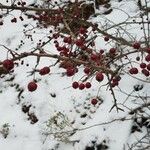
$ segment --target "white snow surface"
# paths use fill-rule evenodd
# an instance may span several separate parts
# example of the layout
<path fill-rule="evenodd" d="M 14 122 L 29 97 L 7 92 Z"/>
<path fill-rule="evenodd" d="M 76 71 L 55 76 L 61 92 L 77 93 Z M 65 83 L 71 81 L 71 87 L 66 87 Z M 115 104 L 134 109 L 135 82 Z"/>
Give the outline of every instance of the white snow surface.
<path fill-rule="evenodd" d="M 74 90 L 71 86 L 72 82 L 80 79 L 83 74 L 80 70 L 79 74 L 74 77 L 61 76 L 61 72 L 65 71 L 57 66 L 51 68 L 51 74 L 42 77 L 37 73 L 34 78 L 39 79 L 38 88 L 35 92 L 29 92 L 27 89 L 27 84 L 33 80 L 33 76 L 28 76 L 30 71 L 34 68 L 36 61 L 36 57 L 29 57 L 24 59 L 24 65 L 20 65 L 15 68 L 14 74 L 10 75 L 9 74 L 0 80 L 0 130 L 4 124 L 9 123 L 9 133 L 6 139 L 0 133 L 0 150 L 51 150 L 58 146 L 58 150 L 84 150 L 86 145 L 90 145 L 92 140 L 96 140 L 98 144 L 105 140 L 110 150 L 119 150 L 128 149 L 127 144 L 131 144 L 139 137 L 144 135 L 144 128 L 142 133 L 138 133 L 130 134 L 132 120 L 121 121 L 116 119 L 124 117 L 130 118 L 133 117 L 127 114 L 132 109 L 138 107 L 143 101 L 139 99 L 135 99 L 135 97 L 129 97 L 125 93 L 130 94 L 133 90 L 133 86 L 136 84 L 144 84 L 144 88 L 138 92 L 134 91 L 132 94 L 135 96 L 150 96 L 150 91 L 149 82 L 143 82 L 126 74 L 123 75 L 118 87 L 114 88 L 116 98 L 121 107 L 124 111 L 117 112 L 115 108 L 110 112 L 109 111 L 113 105 L 113 98 L 110 91 L 104 85 L 107 81 L 105 80 L 99 83 L 92 79 L 92 88 L 83 90 Z M 0 40 L 0 44 L 5 45 L 14 50 L 20 44 L 20 40 L 23 39 L 25 43 L 18 52 L 31 51 L 36 46 L 35 43 L 40 39 L 44 40 L 49 32 L 49 29 L 38 30 L 33 36 L 34 41 L 33 42 L 26 38 L 22 32 L 23 25 L 29 23 L 34 26 L 35 22 L 31 19 L 26 19 L 23 22 L 19 21 L 15 24 L 9 22 L 13 15 L 8 15 L 4 20 L 4 25 L 0 27 L 0 32 L 1 36 Z M 111 3 L 113 10 L 109 15 L 100 15 L 94 18 L 90 18 L 92 22 L 101 22 L 101 25 L 105 23 L 107 17 L 111 22 L 108 27 L 128 20 L 127 13 L 132 17 L 140 13 L 137 6 L 135 0 L 123 0 L 119 2 L 116 0 L 112 0 Z M 55 127 L 51 124 L 49 128 L 46 126 L 46 122 L 55 116 L 58 114 L 60 122 L 65 120 L 66 117 L 67 122 L 62 129 Z M 34 113 L 38 119 L 38 123 L 32 124 L 28 119 L 28 115 L 21 110 L 24 104 L 30 105 L 31 103 L 30 113 Z M 128 31 L 139 40 L 142 38 L 143 34 L 139 25 L 134 25 L 132 26 L 127 26 Z M 96 40 L 96 49 L 109 49 L 110 45 L 104 42 L 102 36 L 99 36 Z M 74 129 L 78 129 L 71 137 L 69 133 L 63 136 L 68 140 L 62 140 L 62 138 L 54 138 L 52 133 L 66 131 L 73 131 Z M 56 61 L 54 59 L 42 58 L 37 68 L 50 65 Z M 24 90 L 20 103 L 18 103 L 18 92 L 15 88 L 15 86 L 11 87 L 12 84 L 19 84 L 19 87 Z M 90 103 L 91 99 L 96 97 L 98 95 L 103 100 L 102 104 L 94 106 Z M 51 44 L 47 44 L 43 49 L 53 54 L 56 53 L 55 47 Z M 7 56 L 5 48 L 1 46 L 1 50 L 0 61 L 4 60 Z M 18 18 L 20 11 L 14 11 L 10 13 Z M 15 74 L 15 79 L 11 82 L 5 80 L 13 76 Z M 107 32 L 114 34 L 117 29 L 111 29 Z M 87 117 L 81 119 L 80 115 L 86 113 L 87 113 Z M 146 78 L 140 74 L 135 76 L 144 79 Z M 89 110 L 84 109 L 85 106 L 90 106 Z M 5 4 L 5 0 L 1 0 L 1 4 Z M 28 4 L 32 3 L 32 0 L 27 0 Z M 131 40 L 129 36 L 123 35 L 129 40 Z M 51 94 L 56 94 L 56 97 L 52 97 Z M 28 29 L 33 28 L 29 24 Z M 111 122 L 107 124 L 101 124 L 101 123 Z M 147 114 L 150 115 L 150 113 L 147 109 Z M 101 13 L 101 9 L 96 11 Z M 131 57 L 135 59 L 135 54 Z M 75 121 L 73 125 L 70 122 Z M 74 143 L 71 141 L 80 141 Z M 25 65 L 29 63 L 29 67 Z M 113 41 L 111 45 L 114 45 Z"/>

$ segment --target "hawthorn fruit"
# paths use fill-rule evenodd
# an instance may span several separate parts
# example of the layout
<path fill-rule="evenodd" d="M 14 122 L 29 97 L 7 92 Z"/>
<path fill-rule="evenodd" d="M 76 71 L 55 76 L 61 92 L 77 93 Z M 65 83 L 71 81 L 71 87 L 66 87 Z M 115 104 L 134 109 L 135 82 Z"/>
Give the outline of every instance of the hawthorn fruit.
<path fill-rule="evenodd" d="M 49 67 L 45 67 L 39 70 L 39 72 L 40 75 L 45 75 L 49 73 L 50 72 L 50 68 Z"/>
<path fill-rule="evenodd" d="M 131 74 L 138 74 L 138 69 L 135 67 L 134 67 L 130 69 L 129 72 Z"/>
<path fill-rule="evenodd" d="M 80 83 L 79 85 L 79 89 L 82 90 L 85 88 L 85 84 L 84 83 Z"/>
<path fill-rule="evenodd" d="M 84 45 L 84 41 L 81 39 L 77 39 L 79 40 L 75 40 L 77 41 L 75 42 L 78 47 L 82 47 Z"/>
<path fill-rule="evenodd" d="M 79 33 L 84 35 L 87 31 L 86 28 L 82 27 L 81 28 L 80 26 Z"/>
<path fill-rule="evenodd" d="M 147 65 L 147 70 L 149 70 L 150 72 L 150 64 Z"/>
<path fill-rule="evenodd" d="M 77 89 L 79 87 L 79 83 L 75 81 L 75 82 L 72 83 L 72 87 L 75 89 Z"/>
<path fill-rule="evenodd" d="M 7 59 L 5 60 L 4 60 L 2 64 L 4 69 L 6 69 L 8 71 L 12 70 L 14 67 L 14 62 L 12 60 L 8 59 Z"/>
<path fill-rule="evenodd" d="M 91 83 L 90 82 L 86 82 L 85 85 L 85 87 L 88 88 L 86 89 L 91 88 Z"/>
<path fill-rule="evenodd" d="M 116 48 L 111 48 L 109 51 L 110 54 L 115 54 L 116 52 Z"/>
<path fill-rule="evenodd" d="M 66 71 L 66 75 L 69 77 L 73 76 L 75 73 L 75 69 L 73 68 L 67 68 Z"/>
<path fill-rule="evenodd" d="M 104 53 L 104 50 L 102 49 L 100 49 L 99 53 L 102 54 Z"/>
<path fill-rule="evenodd" d="M 105 36 L 104 39 L 104 41 L 109 41 L 109 36 Z"/>
<path fill-rule="evenodd" d="M 91 57 L 90 57 L 92 61 L 96 61 L 98 59 L 98 55 L 96 54 L 91 54 Z"/>
<path fill-rule="evenodd" d="M 139 42 L 135 42 L 134 44 L 133 42 L 133 48 L 135 49 L 139 49 L 141 45 L 140 44 Z"/>
<path fill-rule="evenodd" d="M 95 106 L 98 102 L 98 100 L 94 98 L 91 100 L 91 104 Z"/>
<path fill-rule="evenodd" d="M 146 52 L 150 54 L 150 48 L 146 48 Z"/>
<path fill-rule="evenodd" d="M 90 72 L 90 68 L 86 67 L 85 69 L 84 67 L 84 73 L 88 75 Z"/>
<path fill-rule="evenodd" d="M 99 82 L 103 81 L 104 77 L 104 75 L 100 72 L 99 71 L 96 75 L 96 77 L 95 77 L 98 82 Z"/>
<path fill-rule="evenodd" d="M 145 58 L 145 59 L 148 63 L 150 60 L 150 54 L 148 54 Z"/>
<path fill-rule="evenodd" d="M 146 77 L 148 77 L 150 73 L 149 72 L 147 69 L 142 69 L 141 73 L 142 72 Z"/>
<path fill-rule="evenodd" d="M 144 69 L 145 67 L 146 69 L 146 64 L 145 63 L 141 63 L 140 66 L 140 68 Z"/>
<path fill-rule="evenodd" d="M 118 86 L 119 82 L 118 84 L 118 81 L 113 81 L 111 84 L 112 87 Z"/>
<path fill-rule="evenodd" d="M 33 81 L 27 84 L 29 85 L 27 86 L 29 91 L 32 92 L 36 90 L 37 89 L 37 85 L 36 82 Z"/>

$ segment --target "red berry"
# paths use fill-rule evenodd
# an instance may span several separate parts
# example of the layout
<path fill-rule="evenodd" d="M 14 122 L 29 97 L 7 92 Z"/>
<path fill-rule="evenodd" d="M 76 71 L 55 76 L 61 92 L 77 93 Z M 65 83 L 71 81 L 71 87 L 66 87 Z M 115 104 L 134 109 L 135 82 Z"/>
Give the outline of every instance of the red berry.
<path fill-rule="evenodd" d="M 66 43 L 67 43 L 68 39 L 68 37 L 64 37 L 63 42 Z"/>
<path fill-rule="evenodd" d="M 147 68 L 150 72 L 150 64 L 149 65 L 148 63 Z"/>
<path fill-rule="evenodd" d="M 142 73 L 146 76 L 149 76 L 149 71 L 145 69 L 142 69 Z"/>
<path fill-rule="evenodd" d="M 58 47 L 56 47 L 58 51 L 62 51 L 62 47 L 61 47 L 57 44 L 55 45 Z"/>
<path fill-rule="evenodd" d="M 98 100 L 94 98 L 91 100 L 91 104 L 96 105 L 98 102 Z"/>
<path fill-rule="evenodd" d="M 109 51 L 110 54 L 115 54 L 116 52 L 116 48 L 111 48 Z"/>
<path fill-rule="evenodd" d="M 45 67 L 41 69 L 40 68 L 39 74 L 41 75 L 45 75 L 49 73 L 50 72 L 50 68 L 49 67 Z"/>
<path fill-rule="evenodd" d="M 79 89 L 82 90 L 85 88 L 85 85 L 82 83 L 79 84 Z"/>
<path fill-rule="evenodd" d="M 72 87 L 75 89 L 77 89 L 79 87 L 79 83 L 75 81 L 75 82 L 72 83 Z"/>
<path fill-rule="evenodd" d="M 138 73 L 138 69 L 134 67 L 129 70 L 130 74 L 137 74 Z"/>
<path fill-rule="evenodd" d="M 66 43 L 71 44 L 72 42 L 72 41 L 71 37 L 64 37 L 64 41 L 63 39 L 64 43 Z"/>
<path fill-rule="evenodd" d="M 140 68 L 143 68 L 141 69 L 146 68 L 146 64 L 145 63 L 141 63 L 140 66 Z"/>
<path fill-rule="evenodd" d="M 96 61 L 98 58 L 97 54 L 91 54 L 91 58 L 90 56 L 91 60 Z"/>
<path fill-rule="evenodd" d="M 83 45 L 84 46 L 80 47 L 82 50 L 86 50 L 87 48 L 87 46 Z"/>
<path fill-rule="evenodd" d="M 85 87 L 87 88 L 91 88 L 91 83 L 90 82 L 86 82 Z"/>
<path fill-rule="evenodd" d="M 114 77 L 116 78 L 113 79 L 114 83 L 116 81 L 120 81 L 121 79 L 122 78 L 118 75 Z"/>
<path fill-rule="evenodd" d="M 73 68 L 67 68 L 66 73 L 68 77 L 73 76 L 75 73 L 75 69 Z"/>
<path fill-rule="evenodd" d="M 145 58 L 145 59 L 148 63 L 150 60 L 150 54 L 148 54 Z"/>
<path fill-rule="evenodd" d="M 90 68 L 86 67 L 85 69 L 84 67 L 84 72 L 85 74 L 89 74 L 90 72 Z"/>
<path fill-rule="evenodd" d="M 33 81 L 29 83 L 28 86 L 28 90 L 31 92 L 35 91 L 37 88 L 37 84 Z"/>
<path fill-rule="evenodd" d="M 140 43 L 139 42 L 135 42 L 133 45 L 134 50 L 135 49 L 139 49 L 140 47 Z"/>
<path fill-rule="evenodd" d="M 77 41 L 75 42 L 78 47 L 82 47 L 84 45 L 84 41 L 81 39 L 77 39 L 79 40 L 75 40 Z"/>
<path fill-rule="evenodd" d="M 111 86 L 114 87 L 118 85 L 118 82 L 115 82 L 111 83 Z"/>
<path fill-rule="evenodd" d="M 80 35 L 81 34 L 84 34 L 88 31 L 83 27 L 82 26 L 79 30 Z"/>
<path fill-rule="evenodd" d="M 118 84 L 118 81 L 113 81 L 111 84 L 112 87 L 118 86 L 119 82 Z"/>
<path fill-rule="evenodd" d="M 146 48 L 146 52 L 150 54 L 150 48 Z"/>
<path fill-rule="evenodd" d="M 109 36 L 105 36 L 104 39 L 104 41 L 109 41 Z"/>
<path fill-rule="evenodd" d="M 103 81 L 104 77 L 104 75 L 100 72 L 99 71 L 96 75 L 96 80 L 100 82 L 101 81 Z"/>
<path fill-rule="evenodd" d="M 8 71 L 9 71 L 14 68 L 14 62 L 11 60 L 7 59 L 3 61 L 3 67 Z"/>
<path fill-rule="evenodd" d="M 102 48 L 99 52 L 101 53 L 99 54 L 103 54 L 104 52 L 104 50 Z"/>

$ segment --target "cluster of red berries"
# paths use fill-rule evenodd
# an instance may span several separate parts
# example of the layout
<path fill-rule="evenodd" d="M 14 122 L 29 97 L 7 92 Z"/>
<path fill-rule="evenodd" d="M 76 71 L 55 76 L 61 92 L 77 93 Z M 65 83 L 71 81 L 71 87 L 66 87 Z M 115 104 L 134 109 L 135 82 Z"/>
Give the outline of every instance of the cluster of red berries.
<path fill-rule="evenodd" d="M 86 84 L 82 83 L 79 83 L 75 81 L 75 82 L 72 83 L 72 87 L 75 89 L 80 88 L 78 89 L 83 90 L 84 88 L 88 88 L 86 89 L 91 88 L 91 83 L 89 82 L 84 83 Z M 104 77 L 103 73 L 99 72 L 98 71 L 95 77 L 95 79 L 99 82 L 103 81 Z M 88 75 L 89 74 L 89 70 L 90 69 L 86 68 L 85 67 L 86 71 L 84 69 L 84 73 L 85 71 Z"/>
<path fill-rule="evenodd" d="M 69 67 L 65 68 L 66 70 L 66 74 L 69 78 L 70 77 L 74 75 L 78 72 L 78 68 L 74 67 Z"/>
<path fill-rule="evenodd" d="M 67 37 L 64 37 L 63 42 L 68 44 L 72 44 L 73 40 L 72 40 L 71 36 Z"/>
<path fill-rule="evenodd" d="M 129 69 L 129 73 L 133 75 L 138 74 L 139 73 L 139 69 L 141 69 L 141 73 L 145 75 L 147 78 L 150 74 L 150 62 L 149 64 L 150 60 L 150 48 L 145 48 L 145 52 L 148 53 L 145 57 L 145 61 L 149 63 L 147 64 L 143 62 L 142 61 L 139 65 L 140 68 L 138 69 L 137 67 L 133 67 Z M 141 44 L 139 42 L 135 42 L 134 44 L 133 42 L 133 48 L 136 49 L 140 49 L 141 48 Z M 140 57 L 137 57 L 136 60 L 139 61 L 140 59 Z"/>
<path fill-rule="evenodd" d="M 62 10 L 60 10 L 58 9 L 55 14 L 51 14 L 46 12 L 42 13 L 42 14 L 38 12 L 36 13 L 36 17 L 34 14 L 32 17 L 33 19 L 39 21 L 40 24 L 44 26 L 42 27 L 45 27 L 46 29 L 47 25 L 51 25 L 58 26 L 60 22 L 61 24 L 63 21 L 63 19 Z"/>
<path fill-rule="evenodd" d="M 150 63 L 148 64 L 142 62 L 141 64 L 140 62 L 141 73 L 144 74 L 147 78 L 150 74 Z M 136 74 L 140 73 L 139 72 L 138 68 L 134 67 L 132 67 L 131 69 L 130 67 L 129 73 L 133 75 Z"/>
<path fill-rule="evenodd" d="M 144 75 L 148 77 L 150 74 L 150 62 L 149 64 L 143 63 L 142 64 L 141 62 L 140 67 L 142 70 L 141 71 Z"/>
<path fill-rule="evenodd" d="M 88 89 L 91 88 L 91 83 L 90 82 L 86 82 L 84 85 L 84 83 L 80 83 L 75 81 L 75 82 L 72 83 L 72 87 L 75 89 L 80 88 L 78 89 L 82 90 L 86 88 Z"/>
<path fill-rule="evenodd" d="M 63 46 L 58 46 L 60 45 L 56 42 L 55 41 L 55 46 L 57 50 L 58 50 L 60 55 L 62 56 L 66 56 L 67 57 L 72 55 L 72 54 L 69 48 L 68 49 L 65 45 Z"/>

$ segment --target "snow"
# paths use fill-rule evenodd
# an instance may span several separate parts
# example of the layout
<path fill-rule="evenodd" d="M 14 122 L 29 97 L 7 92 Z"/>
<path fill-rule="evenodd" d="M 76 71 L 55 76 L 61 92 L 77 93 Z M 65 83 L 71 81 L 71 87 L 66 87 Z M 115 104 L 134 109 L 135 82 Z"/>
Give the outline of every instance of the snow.
<path fill-rule="evenodd" d="M 131 110 L 139 106 L 139 104 L 143 104 L 143 101 L 137 96 L 150 96 L 149 82 L 144 83 L 134 78 L 127 74 L 123 75 L 118 87 L 114 88 L 116 98 L 120 108 L 124 109 L 124 112 L 122 111 L 117 112 L 115 108 L 110 112 L 109 112 L 114 102 L 111 92 L 108 90 L 106 86 L 102 86 L 107 82 L 106 77 L 102 83 L 98 83 L 94 80 L 92 80 L 92 89 L 85 89 L 84 91 L 72 89 L 71 85 L 73 81 L 79 80 L 83 73 L 79 70 L 80 74 L 79 74 L 72 78 L 66 77 L 67 76 L 62 77 L 61 73 L 65 71 L 57 66 L 51 68 L 51 73 L 41 78 L 41 76 L 37 74 L 34 76 L 29 76 L 29 72 L 34 68 L 36 61 L 36 57 L 29 57 L 24 59 L 24 64 L 15 68 L 15 79 L 11 82 L 6 82 L 5 79 L 10 79 L 13 75 L 7 75 L 0 80 L 0 130 L 4 124 L 9 123 L 9 133 L 6 139 L 0 133 L 0 149 L 5 150 L 49 150 L 56 149 L 58 145 L 58 150 L 83 150 L 88 145 L 90 145 L 92 140 L 96 140 L 98 144 L 105 140 L 110 150 L 119 150 L 128 149 L 127 144 L 131 144 L 138 139 L 143 136 L 146 131 L 143 128 L 143 133 L 137 133 L 131 134 L 130 132 L 133 121 L 129 118 L 133 117 L 127 113 Z M 19 49 L 18 53 L 34 50 L 35 44 L 39 39 L 46 39 L 45 35 L 48 34 L 48 29 L 38 30 L 33 36 L 34 42 L 31 41 L 25 38 L 22 32 L 23 25 L 29 23 L 34 26 L 35 22 L 30 19 L 14 24 L 10 22 L 12 15 L 8 15 L 4 20 L 5 24 L 0 29 L 1 36 L 0 40 L 0 44 L 6 45 L 13 50 L 19 45 L 22 37 L 26 43 Z M 108 21 L 108 26 L 121 23 L 125 21 L 132 21 L 127 15 L 134 16 L 140 13 L 134 0 L 129 0 L 131 1 L 124 0 L 120 2 L 113 0 L 111 2 L 113 10 L 109 15 L 100 15 L 90 20 L 93 22 L 101 21 L 101 24 L 105 23 L 107 17 Z M 23 104 L 32 105 L 29 112 L 34 114 L 38 117 L 38 122 L 32 125 L 27 113 L 23 113 L 22 108 Z M 128 31 L 133 34 L 133 37 L 138 37 L 139 40 L 144 36 L 138 25 L 134 25 L 132 26 L 127 26 Z M 111 46 L 103 41 L 102 35 L 100 35 L 96 40 L 96 49 L 108 49 L 115 45 L 112 41 Z M 32 81 L 34 78 L 39 79 L 38 88 L 35 92 L 28 92 L 27 87 L 28 82 Z M 62 129 L 56 126 L 52 123 L 48 129 L 46 123 L 55 116 L 58 116 L 58 123 L 62 123 L 66 118 L 66 122 L 63 125 Z M 41 58 L 38 68 L 55 63 L 55 59 Z M 103 100 L 103 103 L 99 102 L 96 106 L 91 106 L 90 102 L 91 98 L 95 98 L 97 96 Z M 13 84 L 19 84 L 19 88 L 23 89 L 21 100 L 18 104 L 18 92 L 15 86 L 9 86 Z M 43 48 L 48 52 L 55 53 L 55 48 L 53 44 L 49 44 Z M 1 46 L 1 50 L 0 61 L 4 60 L 7 56 L 6 52 L 5 48 Z M 135 84 L 143 84 L 144 86 L 142 90 L 137 92 L 132 90 Z M 69 132 L 68 134 L 64 134 L 64 140 L 61 136 L 61 132 L 68 131 L 75 132 L 71 137 Z M 18 11 L 12 11 L 13 16 L 17 16 L 21 13 Z M 116 34 L 117 30 L 109 29 L 108 33 Z M 140 74 L 135 76 L 142 79 L 146 78 Z M 122 121 L 118 119 L 125 117 L 128 120 Z M 129 36 L 123 33 L 122 35 L 130 40 Z M 55 139 L 52 133 L 59 133 Z M 81 115 L 86 113 L 88 115 L 82 118 Z M 132 59 L 135 60 L 135 54 L 132 54 Z M 1 0 L 1 4 L 5 4 L 5 0 Z M 146 110 L 149 117 L 150 111 Z M 132 92 L 132 96 L 127 96 Z M 7 57 L 11 58 L 11 54 Z M 84 109 L 89 106 L 91 108 Z M 76 123 L 72 124 L 73 120 Z"/>

